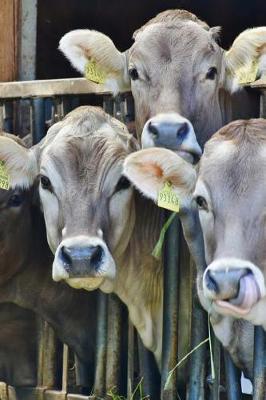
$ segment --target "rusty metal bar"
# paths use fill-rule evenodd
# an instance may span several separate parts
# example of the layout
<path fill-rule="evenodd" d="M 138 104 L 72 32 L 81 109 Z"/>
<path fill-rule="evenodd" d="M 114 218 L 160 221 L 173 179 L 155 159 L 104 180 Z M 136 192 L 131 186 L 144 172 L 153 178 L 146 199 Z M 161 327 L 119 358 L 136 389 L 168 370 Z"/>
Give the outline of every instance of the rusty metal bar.
<path fill-rule="evenodd" d="M 129 320 L 128 322 L 128 350 L 127 371 L 127 395 L 129 399 L 132 396 L 134 384 L 134 366 L 135 356 L 134 358 L 135 350 L 135 330 L 133 325 Z"/>
<path fill-rule="evenodd" d="M 225 349 L 224 352 L 225 367 L 226 385 L 226 391 L 228 398 L 228 400 L 237 400 L 241 399 L 241 397 L 240 372 L 236 367 L 231 359 L 230 355 L 229 354 Z"/>
<path fill-rule="evenodd" d="M 205 344 L 200 347 L 191 355 L 189 371 L 188 400 L 206 400 L 205 392 L 206 360 L 207 344 Z M 191 347 L 193 349 L 206 339 L 208 335 L 207 330 L 207 316 L 206 312 L 202 309 L 198 302 L 196 295 L 193 300 L 192 319 Z M 196 287 L 195 292 L 196 294 Z"/>
<path fill-rule="evenodd" d="M 220 380 L 221 352 L 221 348 L 220 343 L 216 337 L 215 336 L 214 332 L 212 330 L 211 335 L 213 354 L 213 359 L 215 376 L 214 380 L 211 376 L 209 376 L 210 396 L 210 400 L 219 400 L 220 398 Z"/>
<path fill-rule="evenodd" d="M 106 391 L 112 390 L 120 395 L 121 391 L 121 384 L 120 380 L 121 368 L 121 328 L 122 324 L 121 307 L 121 303 L 115 294 L 110 294 L 108 300 L 108 311 L 107 352 L 106 375 Z"/>
<path fill-rule="evenodd" d="M 167 231 L 165 244 L 164 275 L 164 294 L 163 317 L 163 339 L 162 360 L 161 383 L 161 398 L 164 400 L 173 400 L 176 398 L 177 388 L 177 371 L 175 370 L 166 388 L 165 386 L 170 372 L 177 363 L 178 351 L 178 282 L 180 250 L 180 234 L 181 226 L 179 221 L 176 216 Z"/>
<path fill-rule="evenodd" d="M 96 349 L 97 347 L 96 354 L 96 367 L 94 387 L 94 394 L 98 396 L 102 396 L 105 394 L 106 370 L 107 348 L 107 295 L 103 293 L 99 292 L 98 294 L 97 315 L 98 320 L 97 321 L 97 340 Z"/>
<path fill-rule="evenodd" d="M 266 396 L 266 384 L 265 386 L 266 378 L 266 336 L 265 332 L 262 327 L 257 326 L 255 327 L 254 342 L 254 351 L 253 380 L 253 389 L 254 387 L 253 398 L 255 400 L 265 400 Z"/>

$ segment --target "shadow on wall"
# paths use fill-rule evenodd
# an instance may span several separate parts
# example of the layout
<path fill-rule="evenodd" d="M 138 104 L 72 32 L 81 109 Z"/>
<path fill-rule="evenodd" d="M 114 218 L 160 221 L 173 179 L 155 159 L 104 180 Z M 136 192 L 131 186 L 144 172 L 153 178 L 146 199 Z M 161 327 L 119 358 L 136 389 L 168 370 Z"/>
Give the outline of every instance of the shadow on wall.
<path fill-rule="evenodd" d="M 156 0 L 149 1 L 137 0 L 132 1 L 126 0 L 47 0 L 39 2 L 38 11 L 37 54 L 37 79 L 43 79 L 62 78 L 80 76 L 69 64 L 59 52 L 57 48 L 60 38 L 68 31 L 80 28 L 87 28 L 99 30 L 111 37 L 119 49 L 124 50 L 131 46 L 133 31 L 138 28 L 144 23 L 161 11 L 173 8 L 184 8 L 194 13 L 212 26 L 222 25 L 221 44 L 227 49 L 239 32 L 247 28 L 266 24 L 266 0 Z"/>

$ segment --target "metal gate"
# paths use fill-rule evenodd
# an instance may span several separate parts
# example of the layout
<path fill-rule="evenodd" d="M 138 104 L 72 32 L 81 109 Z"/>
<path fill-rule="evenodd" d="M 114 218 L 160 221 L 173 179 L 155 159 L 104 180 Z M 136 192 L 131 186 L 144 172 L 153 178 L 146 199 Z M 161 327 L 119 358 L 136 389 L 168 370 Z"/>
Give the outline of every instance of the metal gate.
<path fill-rule="evenodd" d="M 40 322 L 38 369 L 38 384 L 36 388 L 14 389 L 3 383 L 0 387 L 0 400 L 51 399 L 93 399 L 102 398 L 119 400 L 123 397 L 115 397 L 112 393 L 123 393 L 126 399 L 134 399 L 172 400 L 176 399 L 189 400 L 216 400 L 220 399 L 237 400 L 243 399 L 266 400 L 266 358 L 265 335 L 261 327 L 255 327 L 254 382 L 253 397 L 241 395 L 240 380 L 240 373 L 234 366 L 228 354 L 224 351 L 212 334 L 215 376 L 215 380 L 211 380 L 209 356 L 207 341 L 208 335 L 207 316 L 198 303 L 195 285 L 195 268 L 192 263 L 183 236 L 179 220 L 175 218 L 167 233 L 164 254 L 164 291 L 163 350 L 161 378 L 156 369 L 152 355 L 143 346 L 130 322 L 127 323 L 127 349 L 122 347 L 122 336 L 125 335 L 124 307 L 115 295 L 98 294 L 98 313 L 96 366 L 93 390 L 90 395 L 81 395 L 82 388 L 78 385 L 80 375 L 92 371 L 80 371 L 77 366 L 73 384 L 73 376 L 69 368 L 70 351 L 66 345 L 63 346 L 62 379 L 60 387 L 55 386 L 57 347 L 57 337 L 45 321 Z M 114 99 L 110 94 L 101 90 L 101 86 L 87 82 L 84 78 L 4 83 L 0 83 L 0 128 L 10 132 L 30 131 L 34 143 L 38 142 L 46 133 L 48 125 L 61 119 L 66 113 L 80 104 L 83 95 L 97 95 L 97 103 L 101 103 L 106 111 L 126 123 L 129 115 L 133 115 L 133 102 L 129 93 L 125 93 Z M 261 90 L 261 116 L 266 117 L 266 79 L 252 84 L 254 88 Z M 121 352 L 126 360 L 126 374 L 121 363 Z M 184 358 L 179 367 L 174 369 L 177 363 Z M 187 350 L 185 354 L 180 353 L 184 346 Z M 171 379 L 167 379 L 171 370 Z"/>

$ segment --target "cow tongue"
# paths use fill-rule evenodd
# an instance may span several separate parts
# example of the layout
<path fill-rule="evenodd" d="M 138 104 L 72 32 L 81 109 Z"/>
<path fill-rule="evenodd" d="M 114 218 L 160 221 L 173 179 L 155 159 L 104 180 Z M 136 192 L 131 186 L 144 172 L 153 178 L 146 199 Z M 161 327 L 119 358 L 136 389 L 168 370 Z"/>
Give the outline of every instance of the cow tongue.
<path fill-rule="evenodd" d="M 176 152 L 175 150 L 175 153 L 186 161 L 190 163 L 190 164 L 194 164 L 195 160 L 194 156 L 190 153 L 186 151 L 181 150 L 177 150 Z"/>
<path fill-rule="evenodd" d="M 237 297 L 228 301 L 218 300 L 215 303 L 221 307 L 227 308 L 240 314 L 247 314 L 250 310 L 253 305 L 259 300 L 260 296 L 260 290 L 256 281 L 252 274 L 248 274 L 240 279 L 240 283 L 238 295 Z"/>

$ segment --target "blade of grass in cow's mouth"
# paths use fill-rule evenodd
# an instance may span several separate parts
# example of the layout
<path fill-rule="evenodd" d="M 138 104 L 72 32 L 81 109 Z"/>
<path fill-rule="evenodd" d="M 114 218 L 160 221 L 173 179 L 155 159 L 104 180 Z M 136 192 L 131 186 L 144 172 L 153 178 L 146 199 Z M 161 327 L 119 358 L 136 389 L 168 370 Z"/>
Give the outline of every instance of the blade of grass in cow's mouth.
<path fill-rule="evenodd" d="M 244 315 L 248 313 L 254 304 L 258 302 L 261 297 L 260 290 L 257 282 L 253 274 L 249 273 L 241 278 L 239 284 L 239 288 L 238 295 L 234 298 L 227 300 L 216 300 L 215 302 L 218 306 L 232 311 L 237 314 Z"/>

